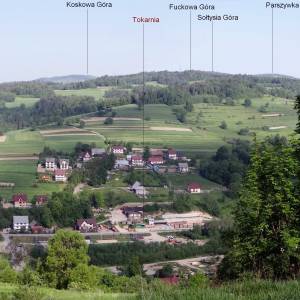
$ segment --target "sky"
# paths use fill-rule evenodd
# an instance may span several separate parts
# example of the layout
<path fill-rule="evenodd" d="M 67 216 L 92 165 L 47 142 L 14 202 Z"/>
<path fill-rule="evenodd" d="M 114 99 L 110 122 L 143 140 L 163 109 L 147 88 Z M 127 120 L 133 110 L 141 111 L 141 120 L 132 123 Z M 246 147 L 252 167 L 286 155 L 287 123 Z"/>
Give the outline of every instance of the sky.
<path fill-rule="evenodd" d="M 145 24 L 145 71 L 169 70 L 174 71 L 181 71 L 189 69 L 190 54 L 189 11 L 169 11 L 169 4 L 194 4 L 207 3 L 216 5 L 216 11 L 197 11 L 192 13 L 192 70 L 211 71 L 211 23 L 197 21 L 197 14 L 230 14 L 239 16 L 239 22 L 214 22 L 214 71 L 237 74 L 254 74 L 271 73 L 272 59 L 271 51 L 272 39 L 271 21 L 272 9 L 265 9 L 265 0 L 226 0 L 196 1 L 184 0 L 180 1 L 152 0 L 107 0 L 113 4 L 113 8 L 106 9 L 100 8 L 89 9 L 89 74 L 94 76 L 139 73 L 142 69 L 142 25 L 132 22 L 132 16 L 160 17 L 160 24 Z M 86 74 L 86 9 L 78 8 L 66 8 L 66 0 L 15 0 L 13 1 L 2 1 L 0 13 L 0 82 L 10 81 L 29 80 L 44 77 L 73 74 Z M 300 77 L 300 68 L 298 55 L 300 48 L 299 28 L 300 24 L 300 9 L 289 9 L 285 10 L 274 10 L 274 73 Z"/>

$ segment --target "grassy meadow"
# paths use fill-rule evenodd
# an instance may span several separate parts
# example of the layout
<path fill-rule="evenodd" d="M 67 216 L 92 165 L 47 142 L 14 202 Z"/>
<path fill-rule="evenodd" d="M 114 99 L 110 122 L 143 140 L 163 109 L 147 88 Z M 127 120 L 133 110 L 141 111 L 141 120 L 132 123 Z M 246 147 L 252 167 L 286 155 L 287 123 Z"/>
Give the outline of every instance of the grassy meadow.
<path fill-rule="evenodd" d="M 35 103 L 39 101 L 39 98 L 36 98 L 24 96 L 17 96 L 13 102 L 6 102 L 5 105 L 8 108 L 13 108 L 21 106 L 23 103 L 25 106 L 26 107 L 30 107 L 34 105 Z"/>
<path fill-rule="evenodd" d="M 16 193 L 26 193 L 31 200 L 35 195 L 46 194 L 50 194 L 56 191 L 62 190 L 65 184 L 51 183 L 38 183 L 37 180 L 36 173 L 37 161 L 33 160 L 16 160 L 14 161 L 0 161 L 0 182 L 8 182 L 15 183 L 15 187 L 11 188 L 0 188 L 0 196 L 5 198 L 6 200 L 10 200 L 11 196 Z"/>
<path fill-rule="evenodd" d="M 14 293 L 18 291 L 18 289 L 22 290 L 21 295 L 27 299 L 38 300 L 46 299 L 57 300 L 107 300 L 118 299 L 122 300 L 133 299 L 137 299 L 137 295 L 129 294 L 105 293 L 101 291 L 88 291 L 66 290 L 58 290 L 47 288 L 38 288 L 32 287 L 24 289 L 24 287 L 20 287 L 13 285 L 1 283 L 0 286 L 0 300 L 17 299 L 22 299 L 20 298 L 11 298 Z"/>
<path fill-rule="evenodd" d="M 253 136 L 250 134 L 255 132 L 259 138 L 261 138 L 275 134 L 287 135 L 293 132 L 296 122 L 296 114 L 293 108 L 293 102 L 280 98 L 265 97 L 258 99 L 252 99 L 252 107 L 247 107 L 243 106 L 243 100 L 233 106 L 225 105 L 217 105 L 202 103 L 195 104 L 193 112 L 187 114 L 187 121 L 185 124 L 178 122 L 172 108 L 166 105 L 145 105 L 145 130 L 144 135 L 145 143 L 150 146 L 161 147 L 173 147 L 185 151 L 212 152 L 227 141 L 235 138 L 252 140 Z M 115 142 L 123 141 L 126 142 L 131 142 L 137 145 L 142 145 L 143 133 L 142 120 L 136 120 L 136 118 L 142 118 L 142 113 L 136 105 L 126 105 L 114 108 L 117 118 L 128 118 L 128 120 L 120 120 L 116 119 L 112 125 L 104 125 L 102 121 L 86 123 L 86 129 L 94 131 L 105 136 L 108 141 Z M 240 129 L 249 129 L 249 134 L 243 135 L 239 134 Z M 264 105 L 268 105 L 265 113 L 259 112 L 259 108 Z M 227 129 L 220 129 L 221 121 L 225 121 L 227 125 Z"/>

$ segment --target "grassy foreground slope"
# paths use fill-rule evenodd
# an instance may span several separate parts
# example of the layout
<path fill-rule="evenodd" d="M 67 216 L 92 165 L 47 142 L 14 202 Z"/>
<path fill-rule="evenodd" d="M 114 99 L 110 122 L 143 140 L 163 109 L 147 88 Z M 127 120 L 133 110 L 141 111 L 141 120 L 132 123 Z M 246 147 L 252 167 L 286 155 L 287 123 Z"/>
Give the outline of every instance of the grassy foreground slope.
<path fill-rule="evenodd" d="M 154 290 L 146 291 L 140 299 L 151 300 L 205 300 L 300 300 L 300 283 L 297 281 L 282 282 L 260 281 L 249 281 L 247 282 L 241 282 L 225 284 L 223 286 L 214 288 L 208 287 L 203 287 L 183 289 L 175 288 L 171 286 L 158 287 Z"/>
<path fill-rule="evenodd" d="M 136 295 L 128 294 L 104 293 L 101 291 L 91 291 L 87 292 L 72 290 L 58 290 L 46 288 L 37 288 L 31 287 L 26 289 L 26 290 L 22 287 L 18 287 L 14 285 L 0 283 L 0 300 L 12 300 L 14 299 L 19 300 L 23 299 L 42 300 L 107 300 L 118 299 L 122 300 L 133 299 L 137 299 Z M 24 294 L 13 298 L 14 293 L 18 293 L 18 289 L 25 290 L 19 294 Z M 25 291 L 29 289 L 31 291 Z"/>
<path fill-rule="evenodd" d="M 127 299 L 156 300 L 240 300 L 299 300 L 300 296 L 300 283 L 297 281 L 281 282 L 259 281 L 255 281 L 229 283 L 219 287 L 212 287 L 182 288 L 154 283 L 151 287 L 141 291 L 139 295 L 130 294 L 104 293 L 100 291 L 57 290 L 46 288 L 28 288 L 23 292 L 23 298 L 17 297 L 12 297 L 18 289 L 25 289 L 12 285 L 0 283 L 0 300 L 14 299 L 55 300 L 105 300 L 118 299 L 123 300 Z"/>

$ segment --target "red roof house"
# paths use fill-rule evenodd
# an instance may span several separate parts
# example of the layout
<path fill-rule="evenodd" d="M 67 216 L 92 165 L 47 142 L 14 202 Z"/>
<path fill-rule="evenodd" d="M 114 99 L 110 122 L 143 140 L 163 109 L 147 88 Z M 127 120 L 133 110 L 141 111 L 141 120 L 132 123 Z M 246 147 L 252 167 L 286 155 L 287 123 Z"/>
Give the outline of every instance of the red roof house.
<path fill-rule="evenodd" d="M 168 150 L 168 159 L 173 160 L 177 160 L 177 151 L 171 148 L 169 149 Z"/>
<path fill-rule="evenodd" d="M 149 156 L 148 162 L 153 165 L 159 165 L 164 163 L 164 160 L 162 156 L 151 156 L 150 158 Z"/>
<path fill-rule="evenodd" d="M 12 201 L 15 207 L 27 207 L 28 203 L 28 199 L 26 194 L 22 193 L 18 194 L 16 194 L 12 196 Z"/>
<path fill-rule="evenodd" d="M 120 145 L 115 145 L 117 146 L 112 146 L 111 151 L 112 149 L 112 153 L 117 154 L 124 154 L 124 153 L 126 149 L 125 147 Z"/>
<path fill-rule="evenodd" d="M 201 193 L 201 188 L 200 184 L 196 183 L 190 183 L 187 188 L 187 191 L 190 193 Z"/>
<path fill-rule="evenodd" d="M 40 195 L 36 196 L 36 205 L 39 206 L 43 205 L 47 202 L 48 198 L 46 195 Z"/>
<path fill-rule="evenodd" d="M 132 155 L 131 162 L 133 166 L 143 166 L 144 164 L 143 157 L 139 155 L 134 155 L 133 157 Z"/>
<path fill-rule="evenodd" d="M 67 178 L 65 170 L 60 169 L 56 169 L 55 172 L 55 181 L 58 182 L 63 182 L 67 181 Z"/>

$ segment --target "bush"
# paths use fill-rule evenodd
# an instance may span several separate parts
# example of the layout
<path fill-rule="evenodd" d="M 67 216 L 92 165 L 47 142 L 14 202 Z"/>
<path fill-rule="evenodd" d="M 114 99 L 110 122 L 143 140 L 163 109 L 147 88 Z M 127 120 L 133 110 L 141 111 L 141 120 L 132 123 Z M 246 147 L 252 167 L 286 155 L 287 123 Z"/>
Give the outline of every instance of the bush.
<path fill-rule="evenodd" d="M 219 126 L 221 129 L 226 130 L 228 127 L 226 122 L 224 121 L 223 120 Z"/>
<path fill-rule="evenodd" d="M 250 132 L 249 128 L 243 128 L 239 130 L 238 134 L 243 136 L 251 134 L 250 133 Z"/>
<path fill-rule="evenodd" d="M 109 117 L 105 119 L 104 124 L 107 125 L 112 125 L 113 123 L 114 122 L 112 117 Z"/>

